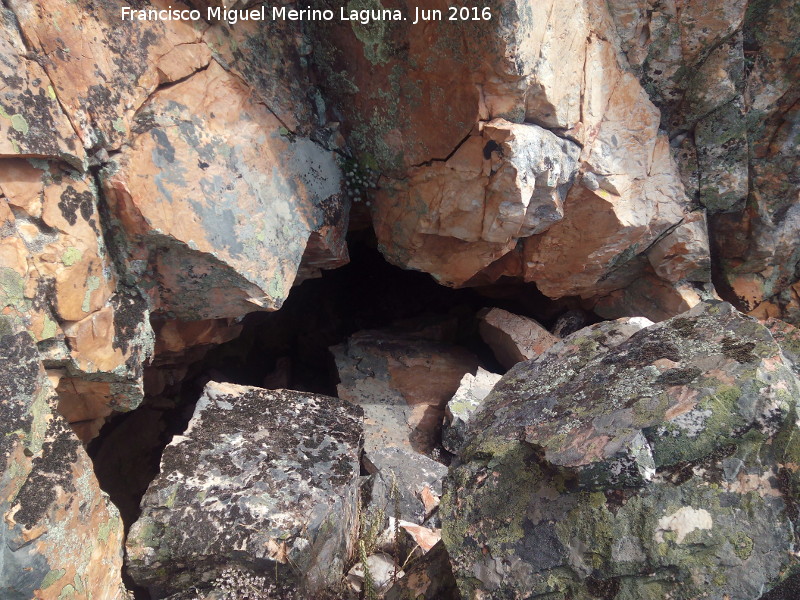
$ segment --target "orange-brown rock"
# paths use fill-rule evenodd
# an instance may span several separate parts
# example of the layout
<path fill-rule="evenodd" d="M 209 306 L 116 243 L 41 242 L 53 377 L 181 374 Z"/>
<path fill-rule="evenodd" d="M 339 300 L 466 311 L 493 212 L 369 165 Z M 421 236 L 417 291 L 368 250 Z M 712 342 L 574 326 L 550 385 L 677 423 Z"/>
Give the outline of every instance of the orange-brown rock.
<path fill-rule="evenodd" d="M 339 396 L 362 406 L 365 412 L 365 450 L 367 454 L 389 446 L 416 450 L 423 453 L 430 452 L 435 446 L 447 403 L 458 388 L 464 373 L 474 373 L 479 365 L 477 359 L 466 350 L 445 344 L 382 331 L 364 331 L 351 336 L 346 343 L 331 348 L 339 373 L 340 383 L 337 387 Z"/>
<path fill-rule="evenodd" d="M 311 233 L 334 223 L 346 228 L 346 212 L 340 197 L 340 173 L 334 155 L 307 139 L 291 137 L 274 115 L 255 99 L 243 82 L 212 61 L 209 68 L 182 82 L 154 94 L 144 109 L 137 136 L 105 173 L 105 189 L 113 211 L 131 243 L 128 265 L 135 273 L 155 281 L 147 289 L 155 308 L 187 321 L 239 316 L 255 310 L 273 310 L 279 308 L 290 291 Z M 325 266 L 347 262 L 343 238 Z"/>
<path fill-rule="evenodd" d="M 319 127 L 319 119 L 325 117 L 313 105 L 314 85 L 305 66 L 307 60 L 304 55 L 311 51 L 309 45 L 306 49 L 298 40 L 302 39 L 296 23 L 279 19 L 269 21 L 241 21 L 232 27 L 223 22 L 214 25 L 204 32 L 203 40 L 213 52 L 215 59 L 227 69 L 241 77 L 269 108 L 285 127 L 298 135 L 308 135 L 315 127 Z M 323 102 L 321 94 L 316 93 L 314 100 L 318 103 Z M 228 8 L 232 7 L 233 2 L 227 2 Z"/>
<path fill-rule="evenodd" d="M 520 362 L 532 359 L 540 355 L 559 340 L 550 333 L 546 329 L 533 319 L 511 313 L 502 309 L 494 308 L 480 314 L 479 330 L 482 338 L 491 348 L 499 363 L 507 369 Z"/>
<path fill-rule="evenodd" d="M 35 56 L 29 53 L 10 13 L 3 11 L 0 15 L 0 53 L 3 57 L 0 67 L 0 78 L 3 82 L 3 90 L 0 99 L 0 156 L 20 155 L 62 159 L 80 169 L 85 157 L 83 149 L 75 138 L 75 133 L 67 117 L 62 110 L 50 81 Z"/>
<path fill-rule="evenodd" d="M 169 354 L 178 354 L 190 348 L 203 345 L 216 345 L 224 343 L 236 338 L 242 332 L 242 326 L 235 324 L 229 319 L 210 320 L 189 322 L 172 320 L 157 322 L 154 326 L 154 331 L 156 335 L 155 354 L 160 357 Z"/>
<path fill-rule="evenodd" d="M 598 299 L 593 307 L 594 312 L 606 319 L 617 319 L 632 315 L 645 317 L 655 322 L 664 320 L 677 313 L 691 309 L 705 299 L 719 299 L 712 290 L 707 290 L 688 284 L 671 285 L 648 270 L 626 288 L 611 293 Z"/>
<path fill-rule="evenodd" d="M 74 171 L 61 169 L 54 165 L 39 164 L 35 167 L 23 158 L 0 161 L 0 192 L 15 211 L 13 234 L 3 238 L 3 245 L 25 250 L 24 260 L 16 259 L 17 271 L 24 280 L 25 298 L 31 306 L 30 317 L 41 316 L 33 322 L 33 333 L 40 339 L 52 338 L 56 332 L 56 321 L 76 321 L 86 317 L 106 304 L 113 292 L 116 282 L 114 271 L 110 269 L 99 225 L 96 193 L 90 182 Z"/>
<path fill-rule="evenodd" d="M 52 84 L 49 92 L 64 108 L 84 147 L 93 149 L 100 145 L 110 149 L 119 147 L 129 135 L 133 116 L 161 82 L 175 81 L 206 65 L 211 52 L 199 43 L 202 33 L 191 22 L 153 20 L 149 21 L 123 20 L 120 13 L 121 4 L 113 0 L 92 0 L 88 5 L 67 0 L 13 0 L 9 3 L 18 20 L 27 44 L 40 59 Z M 150 4 L 154 8 L 182 7 L 181 3 L 164 0 L 153 0 Z"/>
<path fill-rule="evenodd" d="M 376 197 L 373 212 L 375 230 L 384 253 L 389 260 L 401 265 L 430 272 L 441 282 L 448 285 L 463 285 L 514 247 L 520 238 L 544 231 L 563 217 L 563 198 L 577 168 L 578 146 L 534 125 L 516 124 L 497 118 L 486 124 L 465 140 L 448 160 L 408 170 L 408 178 L 386 182 Z"/>
<path fill-rule="evenodd" d="M 57 164 L 19 159 L 0 160 L 0 191 L 6 222 L 4 237 L 0 238 L 0 271 L 3 281 L 0 303 L 8 314 L 18 315 L 39 344 L 42 356 L 49 368 L 60 368 L 66 375 L 57 388 L 66 391 L 58 404 L 63 416 L 78 429 L 83 440 L 88 441 L 98 430 L 111 410 L 131 410 L 142 401 L 142 364 L 151 352 L 146 305 L 129 292 L 119 289 L 117 276 L 102 234 L 97 194 L 92 179 Z"/>
<path fill-rule="evenodd" d="M 798 19 L 791 0 L 768 3 L 733 0 L 712 0 L 702 3 L 660 2 L 656 8 L 648 2 L 630 3 L 615 0 L 609 4 L 623 48 L 634 72 L 642 77 L 653 101 L 662 110 L 662 124 L 675 143 L 688 193 L 708 209 L 711 238 L 716 250 L 720 288 L 727 298 L 758 317 L 777 316 L 797 322 L 800 317 L 800 298 L 795 291 L 798 258 L 795 251 L 798 228 L 796 214 L 799 155 L 795 131 L 798 121 L 800 61 L 795 50 Z"/>
<path fill-rule="evenodd" d="M 530 3 L 485 3 L 493 18 L 479 36 L 477 23 L 425 23 L 422 27 L 396 21 L 370 36 L 356 24 L 330 26 L 330 38 L 340 51 L 326 64 L 324 43 L 321 52 L 329 89 L 349 119 L 350 140 L 361 153 L 361 160 L 380 169 L 384 175 L 373 203 L 373 218 L 382 253 L 393 263 L 431 273 L 440 282 L 453 286 L 484 284 L 503 274 L 534 283 L 553 299 L 576 294 L 588 299 L 627 288 L 645 271 L 649 248 L 688 217 L 691 206 L 666 136 L 659 131 L 661 115 L 621 53 L 616 23 L 606 3 L 594 0 L 567 5 L 553 1 Z M 677 286 L 676 275 L 708 281 L 708 243 L 700 223 L 672 242 L 686 247 L 679 267 L 667 252 L 650 254 L 658 274 Z M 440 85 L 443 71 L 460 81 L 443 87 L 440 98 L 429 100 L 428 86 Z M 418 8 L 441 8 L 442 3 L 431 0 Z M 386 103 L 387 89 L 402 101 Z M 547 158 L 544 163 L 519 159 L 538 156 Z M 419 116 L 417 103 L 433 108 Z M 464 85 L 468 82 L 481 92 L 477 97 Z M 397 2 L 398 7 L 414 12 L 406 2 Z"/>

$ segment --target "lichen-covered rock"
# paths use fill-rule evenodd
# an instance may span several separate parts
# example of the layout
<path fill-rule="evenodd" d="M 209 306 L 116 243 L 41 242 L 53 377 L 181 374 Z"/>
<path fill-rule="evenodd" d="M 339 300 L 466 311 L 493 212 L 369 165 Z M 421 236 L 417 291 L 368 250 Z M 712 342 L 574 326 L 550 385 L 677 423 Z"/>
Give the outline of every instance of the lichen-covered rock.
<path fill-rule="evenodd" d="M 202 32 L 190 22 L 179 21 L 121 19 L 121 4 L 115 0 L 94 0 L 78 3 L 67 0 L 11 0 L 9 4 L 20 24 L 23 35 L 34 58 L 40 60 L 52 84 L 42 99 L 55 98 L 67 114 L 84 148 L 93 149 L 102 146 L 108 149 L 117 149 L 130 134 L 133 116 L 159 84 L 183 78 L 208 64 L 210 53 L 207 47 L 198 43 Z M 170 4 L 165 0 L 154 0 L 143 4 L 158 9 L 167 8 Z"/>
<path fill-rule="evenodd" d="M 281 19 L 264 21 L 241 21 L 232 26 L 224 22 L 215 24 L 203 33 L 203 40 L 212 51 L 214 58 L 227 69 L 240 76 L 270 109 L 286 128 L 296 134 L 306 136 L 326 122 L 318 123 L 324 116 L 324 101 L 315 88 L 308 72 L 306 55 L 311 49 L 307 41 L 303 40 L 299 23 Z M 232 8 L 231 2 L 227 2 L 228 8 Z"/>
<path fill-rule="evenodd" d="M 473 419 L 461 462 L 447 477 L 442 505 L 443 534 L 463 598 L 501 598 L 546 595 L 587 599 L 606 594 L 618 599 L 710 596 L 740 600 L 759 597 L 796 568 L 794 556 L 796 511 L 797 401 L 800 385 L 778 344 L 767 328 L 723 303 L 705 303 L 687 313 L 639 331 L 621 343 L 606 344 L 608 336 L 593 328 L 578 332 L 537 359 L 517 365 L 495 387 Z"/>
<path fill-rule="evenodd" d="M 55 91 L 37 58 L 28 53 L 12 13 L 4 8 L 0 12 L 0 54 L 5 58 L 0 65 L 0 79 L 4 83 L 0 98 L 0 155 L 23 155 L 44 157 L 63 160 L 78 168 L 82 168 L 85 157 L 83 148 L 75 136 L 75 132 L 59 104 Z"/>
<path fill-rule="evenodd" d="M 133 579 L 159 597 L 208 584 L 230 566 L 265 575 L 280 572 L 281 582 L 312 597 L 341 580 L 352 546 L 357 525 L 358 482 L 362 411 L 356 406 L 334 398 L 284 390 L 274 391 L 212 382 L 207 385 L 185 434 L 175 437 L 162 456 L 160 473 L 150 486 L 142 502 L 142 514 L 131 529 L 127 543 L 127 567 Z"/>
<path fill-rule="evenodd" d="M 142 363 L 152 354 L 152 340 L 146 304 L 138 295 L 120 284 L 114 262 L 104 241 L 98 194 L 92 178 L 58 164 L 35 160 L 8 159 L 0 161 L 0 196 L 4 210 L 0 214 L 4 224 L 0 241 L 0 272 L 3 282 L 0 292 L 0 304 L 7 314 L 15 314 L 21 318 L 38 344 L 46 367 L 59 372 L 59 411 L 74 427 L 85 442 L 94 437 L 107 416 L 114 410 L 132 410 L 143 400 Z"/>
<path fill-rule="evenodd" d="M 365 459 L 366 467 L 372 476 L 369 491 L 368 513 L 373 516 L 382 512 L 386 518 L 398 518 L 411 523 L 424 524 L 438 506 L 442 493 L 442 481 L 447 472 L 446 466 L 419 453 L 402 448 L 390 447 L 370 452 Z"/>
<path fill-rule="evenodd" d="M 337 389 L 340 397 L 363 407 L 365 414 L 365 454 L 388 447 L 399 447 L 426 453 L 436 448 L 447 401 L 452 397 L 465 373 L 474 373 L 478 366 L 478 359 L 462 348 L 396 333 L 377 331 L 364 331 L 353 335 L 345 343 L 332 348 L 340 379 Z"/>
<path fill-rule="evenodd" d="M 0 596 L 13 600 L 26 600 L 33 597 L 49 600 L 71 597 L 97 597 L 120 599 L 127 597 L 121 580 L 123 527 L 117 511 L 101 491 L 92 471 L 91 461 L 64 419 L 55 412 L 55 396 L 43 369 L 33 340 L 20 319 L 3 315 L 0 319 L 0 476 Z"/>
<path fill-rule="evenodd" d="M 495 356 L 502 366 L 509 369 L 519 362 L 532 359 L 539 355 L 558 340 L 536 321 L 530 318 L 514 314 L 498 308 L 493 308 L 480 314 L 479 330 L 482 338 L 491 348 Z"/>
<path fill-rule="evenodd" d="M 761 318 L 772 316 L 797 322 L 800 317 L 796 270 L 798 259 L 795 250 L 798 227 L 796 212 L 800 148 L 796 135 L 800 90 L 797 85 L 800 63 L 796 49 L 800 14 L 793 0 L 768 1 L 718 0 L 688 4 L 670 0 L 661 3 L 613 1 L 608 3 L 623 50 L 632 69 L 662 113 L 662 127 L 668 131 L 681 166 L 688 195 L 709 209 L 710 236 L 714 245 L 723 289 L 729 286 L 728 297 L 744 309 Z"/>
<path fill-rule="evenodd" d="M 242 81 L 213 61 L 207 69 L 178 84 L 153 94 L 139 117 L 136 137 L 104 174 L 104 185 L 112 210 L 130 244 L 127 265 L 132 272 L 147 279 L 144 285 L 156 309 L 186 321 L 239 316 L 255 310 L 274 310 L 279 308 L 290 291 L 311 235 L 331 225 L 346 230 L 347 211 L 342 199 L 339 167 L 334 155 L 308 139 L 292 136 L 263 104 L 259 103 Z M 330 267 L 347 262 L 346 246 L 340 241 L 324 266 Z"/>
<path fill-rule="evenodd" d="M 480 367 L 475 374 L 468 373 L 464 375 L 457 391 L 447 404 L 442 443 L 445 449 L 452 453 L 458 453 L 460 447 L 464 441 L 464 435 L 469 419 L 502 376 L 488 371 Z"/>

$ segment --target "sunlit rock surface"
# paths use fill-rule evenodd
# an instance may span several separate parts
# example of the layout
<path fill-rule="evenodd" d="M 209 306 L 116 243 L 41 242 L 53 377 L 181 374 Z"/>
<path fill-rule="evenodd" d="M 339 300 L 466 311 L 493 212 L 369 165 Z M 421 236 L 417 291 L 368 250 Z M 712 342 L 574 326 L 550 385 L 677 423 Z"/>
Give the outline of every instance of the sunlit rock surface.
<path fill-rule="evenodd" d="M 158 597 L 209 584 L 228 567 L 239 567 L 265 573 L 281 572 L 281 582 L 312 596 L 339 582 L 357 534 L 359 456 L 362 440 L 362 409 L 340 399 L 284 390 L 269 390 L 212 382 L 208 384 L 185 434 L 175 437 L 162 456 L 160 473 L 150 486 L 142 502 L 142 514 L 128 533 L 126 563 L 132 579 Z"/>
<path fill-rule="evenodd" d="M 723 303 L 710 303 L 626 337 L 627 341 L 606 345 L 613 329 L 579 331 L 538 359 L 519 364 L 498 383 L 472 420 L 460 461 L 447 478 L 442 506 L 443 534 L 463 597 L 497 598 L 517 594 L 563 594 L 588 599 L 599 589 L 615 590 L 617 597 L 654 598 L 676 593 L 694 596 L 710 593 L 734 599 L 756 598 L 793 571 L 796 479 L 793 468 L 797 447 L 796 406 L 800 385 L 778 343 L 767 328 Z"/>

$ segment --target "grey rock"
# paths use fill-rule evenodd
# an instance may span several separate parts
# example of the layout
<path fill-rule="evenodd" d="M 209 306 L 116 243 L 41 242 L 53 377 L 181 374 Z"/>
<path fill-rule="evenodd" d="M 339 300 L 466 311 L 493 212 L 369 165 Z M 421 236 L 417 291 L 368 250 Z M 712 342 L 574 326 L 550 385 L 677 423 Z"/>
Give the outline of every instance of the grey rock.
<path fill-rule="evenodd" d="M 800 456 L 796 418 L 800 383 L 770 329 L 723 302 L 701 304 L 687 313 L 628 335 L 609 336 L 615 325 L 607 323 L 577 332 L 535 360 L 518 364 L 493 389 L 471 421 L 461 462 L 450 469 L 440 510 L 445 541 L 462 597 L 491 599 L 545 597 L 596 598 L 599 589 L 611 593 L 616 600 L 711 597 L 738 600 L 757 598 L 796 570 L 795 548 L 797 475 L 783 465 L 797 464 Z"/>
<path fill-rule="evenodd" d="M 462 378 L 460 386 L 456 393 L 448 403 L 446 411 L 447 418 L 443 432 L 443 438 L 442 443 L 445 449 L 457 455 L 463 442 L 464 430 L 470 417 L 477 409 L 482 401 L 489 393 L 495 384 L 503 377 L 479 367 L 475 375 L 468 373 Z"/>
<path fill-rule="evenodd" d="M 399 519 L 423 525 L 430 515 L 421 497 L 426 486 L 437 499 L 442 496 L 442 481 L 448 470 L 446 466 L 432 459 L 418 453 L 400 448 L 387 448 L 371 453 L 366 461 L 368 470 L 373 472 L 370 488 L 369 513 L 374 514 L 381 509 L 387 518 L 395 516 L 395 510 L 399 511 Z"/>
<path fill-rule="evenodd" d="M 142 501 L 142 515 L 131 529 L 127 544 L 127 566 L 132 578 L 158 598 L 210 583 L 227 568 L 239 568 L 255 574 L 280 574 L 281 583 L 308 595 L 319 593 L 340 582 L 357 527 L 358 459 L 362 438 L 362 412 L 359 407 L 335 398 L 283 390 L 276 391 L 211 382 L 206 387 L 185 434 L 175 437 L 162 455 L 161 470 Z"/>

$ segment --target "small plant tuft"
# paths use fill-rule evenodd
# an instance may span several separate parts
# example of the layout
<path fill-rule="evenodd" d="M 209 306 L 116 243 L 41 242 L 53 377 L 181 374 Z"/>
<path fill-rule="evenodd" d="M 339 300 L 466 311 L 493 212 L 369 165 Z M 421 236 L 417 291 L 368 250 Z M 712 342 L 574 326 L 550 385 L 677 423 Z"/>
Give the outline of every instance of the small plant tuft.
<path fill-rule="evenodd" d="M 239 568 L 230 567 L 224 570 L 212 583 L 212 590 L 217 593 L 216 597 L 220 600 L 299 600 L 294 592 L 279 589 L 274 583 L 267 583 L 266 577 L 255 575 Z M 201 600 L 197 596 L 191 600 Z"/>
<path fill-rule="evenodd" d="M 363 166 L 359 162 L 352 158 L 343 159 L 342 168 L 344 173 L 348 197 L 354 202 L 365 202 L 366 206 L 371 206 L 368 197 L 371 190 L 377 189 L 379 174 L 371 168 Z"/>

